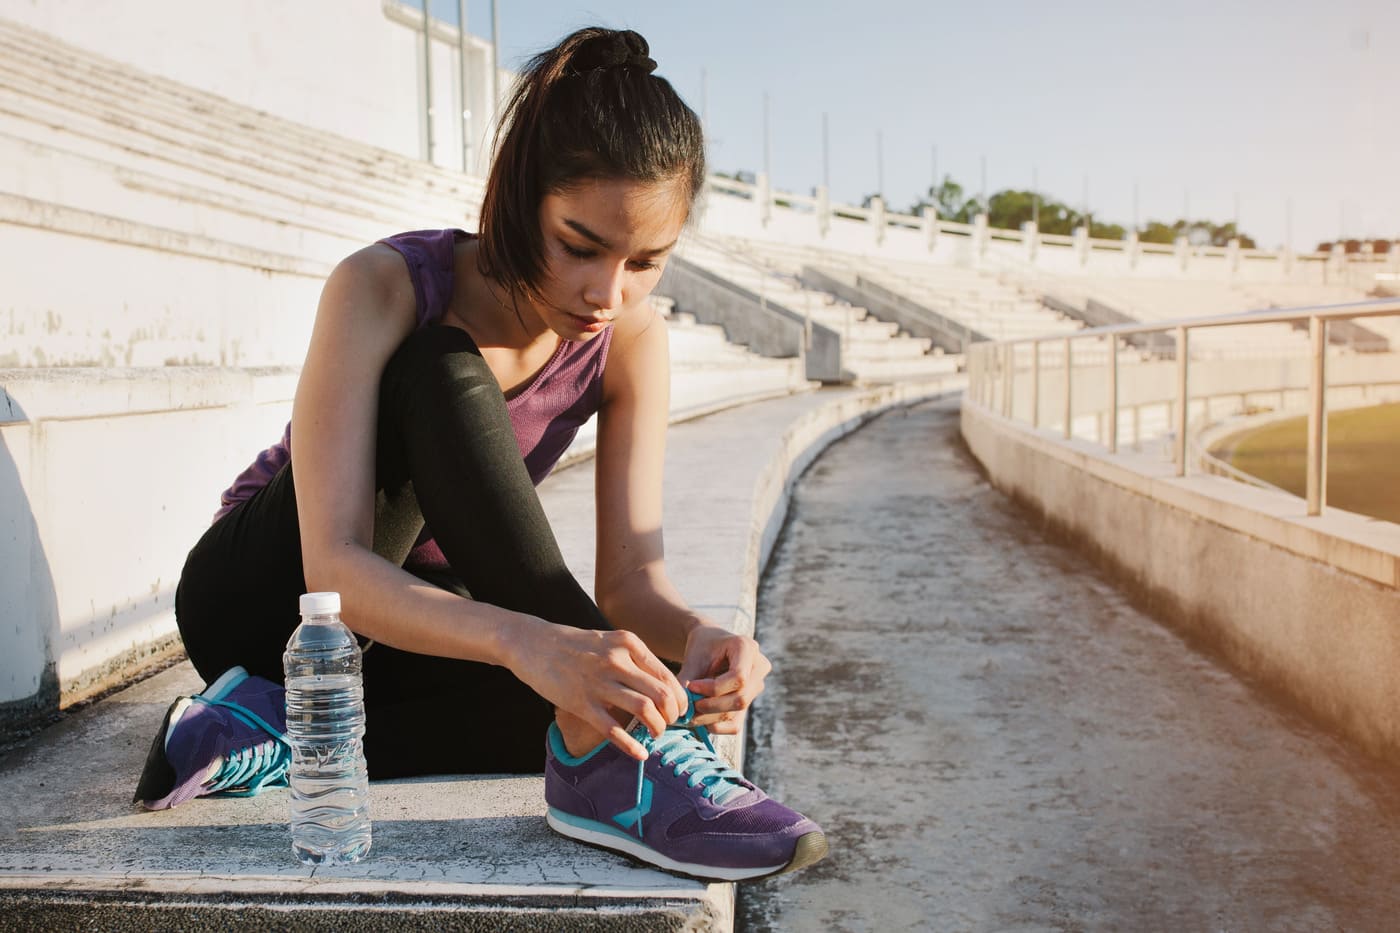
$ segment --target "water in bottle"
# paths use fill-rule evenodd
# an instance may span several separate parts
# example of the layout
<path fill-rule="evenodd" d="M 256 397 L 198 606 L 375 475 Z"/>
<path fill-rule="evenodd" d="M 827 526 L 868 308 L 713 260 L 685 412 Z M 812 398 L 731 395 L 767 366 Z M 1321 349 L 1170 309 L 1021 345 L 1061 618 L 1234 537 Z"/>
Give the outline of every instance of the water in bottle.
<path fill-rule="evenodd" d="M 290 775 L 292 840 L 294 853 L 305 864 L 345 864 L 358 861 L 368 853 L 371 843 L 367 772 L 362 743 L 365 728 L 361 652 L 354 636 L 340 619 L 339 593 L 309 593 L 300 598 L 301 623 L 290 638 L 284 656 L 288 737 L 293 751 Z"/>

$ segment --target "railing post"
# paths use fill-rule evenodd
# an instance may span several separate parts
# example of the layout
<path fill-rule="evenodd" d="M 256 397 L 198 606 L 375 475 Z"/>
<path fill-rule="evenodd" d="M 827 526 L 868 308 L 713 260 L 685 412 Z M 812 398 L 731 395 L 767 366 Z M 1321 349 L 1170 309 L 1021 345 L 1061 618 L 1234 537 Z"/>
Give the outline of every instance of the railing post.
<path fill-rule="evenodd" d="M 1039 413 L 1040 363 L 1040 353 L 1041 343 L 1038 339 L 1032 343 L 1033 352 L 1032 357 L 1031 400 L 1031 424 L 1033 428 L 1038 428 L 1040 422 Z"/>
<path fill-rule="evenodd" d="M 1014 420 L 1014 389 L 1015 367 L 1015 344 L 1009 341 L 1006 345 L 1006 369 L 1004 377 L 1004 413 L 1008 420 Z"/>
<path fill-rule="evenodd" d="M 925 205 L 922 212 L 923 229 L 927 250 L 931 252 L 936 248 L 939 228 L 937 208 L 933 205 Z"/>
<path fill-rule="evenodd" d="M 467 25 L 467 0 L 458 0 L 458 51 L 457 66 L 459 115 L 462 144 L 462 170 L 464 174 L 472 172 L 471 160 L 470 115 L 466 97 L 467 85 L 466 77 L 467 61 L 466 45 Z"/>
<path fill-rule="evenodd" d="M 1309 320 L 1311 362 L 1309 386 L 1310 400 L 1308 419 L 1307 470 L 1306 476 L 1307 512 L 1308 516 L 1319 516 L 1325 506 L 1326 496 L 1327 449 L 1326 410 L 1326 375 L 1325 371 L 1327 328 L 1327 320 L 1313 315 Z"/>
<path fill-rule="evenodd" d="M 1065 367 L 1064 420 L 1063 436 L 1067 440 L 1072 439 L 1072 343 L 1071 338 L 1064 338 Z"/>
<path fill-rule="evenodd" d="M 1116 335 L 1109 336 L 1108 385 L 1108 419 L 1107 442 L 1109 453 L 1116 454 L 1118 449 L 1118 339 Z"/>
<path fill-rule="evenodd" d="M 1178 478 L 1187 474 L 1187 444 L 1186 437 L 1189 408 L 1188 381 L 1188 363 L 1189 359 L 1188 330 L 1184 327 L 1176 327 L 1177 356 L 1176 391 L 1176 445 L 1175 458 Z"/>
<path fill-rule="evenodd" d="M 430 163 L 433 161 L 434 140 L 433 123 L 434 112 L 432 90 L 431 47 L 432 41 L 432 20 L 428 0 L 422 0 L 423 26 L 423 53 L 425 138 L 425 153 L 424 160 Z"/>

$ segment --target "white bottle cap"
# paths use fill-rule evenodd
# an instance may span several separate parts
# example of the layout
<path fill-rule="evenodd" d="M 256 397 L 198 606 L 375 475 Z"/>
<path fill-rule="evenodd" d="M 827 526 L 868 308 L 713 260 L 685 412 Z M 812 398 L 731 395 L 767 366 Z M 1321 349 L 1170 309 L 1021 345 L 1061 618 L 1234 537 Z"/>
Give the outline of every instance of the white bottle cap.
<path fill-rule="evenodd" d="M 318 592 L 300 595 L 299 606 L 301 615 L 339 613 L 341 609 L 340 596 L 338 592 Z"/>

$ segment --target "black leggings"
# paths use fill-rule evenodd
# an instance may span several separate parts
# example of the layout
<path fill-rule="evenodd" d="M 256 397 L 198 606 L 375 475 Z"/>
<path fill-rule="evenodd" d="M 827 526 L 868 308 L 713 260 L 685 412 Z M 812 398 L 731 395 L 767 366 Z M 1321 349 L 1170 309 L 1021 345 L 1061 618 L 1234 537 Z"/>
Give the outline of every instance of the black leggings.
<path fill-rule="evenodd" d="M 396 351 L 381 376 L 376 459 L 375 552 L 401 566 L 426 523 L 451 568 L 407 568 L 428 582 L 470 598 L 582 628 L 609 628 L 602 614 L 565 565 L 519 451 L 501 389 L 469 336 L 460 329 L 437 325 L 415 332 Z M 503 667 L 412 653 L 377 644 L 365 653 L 366 752 L 371 778 L 448 773 L 528 773 L 543 770 L 544 731 L 553 716 L 552 707 Z M 305 589 L 295 494 L 290 463 L 265 488 L 214 523 L 190 552 L 176 594 L 176 617 L 190 660 L 208 682 L 235 664 L 278 683 L 283 681 L 281 654 L 298 621 L 298 597 Z"/>

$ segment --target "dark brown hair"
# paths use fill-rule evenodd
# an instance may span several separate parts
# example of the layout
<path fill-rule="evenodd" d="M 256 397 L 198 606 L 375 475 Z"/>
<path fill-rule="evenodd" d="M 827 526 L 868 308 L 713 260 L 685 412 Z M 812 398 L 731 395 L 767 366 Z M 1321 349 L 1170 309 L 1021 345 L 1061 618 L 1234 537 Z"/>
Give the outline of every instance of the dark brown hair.
<path fill-rule="evenodd" d="M 537 297 L 544 263 L 538 211 L 543 197 L 589 179 L 659 182 L 674 179 L 685 185 L 690 204 L 699 193 L 705 178 L 703 135 L 699 119 L 665 79 L 650 73 L 655 67 L 645 39 L 635 32 L 590 27 L 573 32 L 553 48 L 532 57 L 510 93 L 496 136 L 496 152 L 487 183 L 480 222 L 478 265 L 482 273 L 499 281 L 512 295 Z"/>

